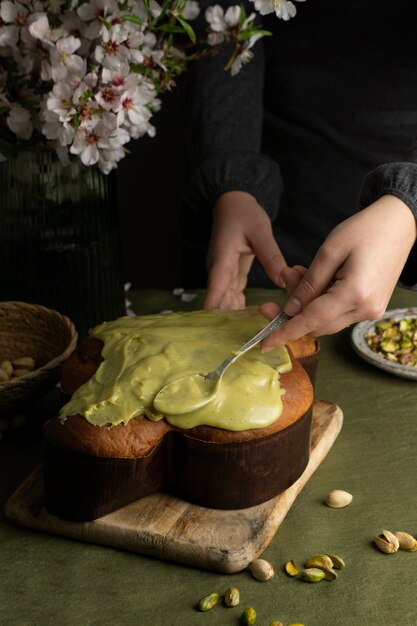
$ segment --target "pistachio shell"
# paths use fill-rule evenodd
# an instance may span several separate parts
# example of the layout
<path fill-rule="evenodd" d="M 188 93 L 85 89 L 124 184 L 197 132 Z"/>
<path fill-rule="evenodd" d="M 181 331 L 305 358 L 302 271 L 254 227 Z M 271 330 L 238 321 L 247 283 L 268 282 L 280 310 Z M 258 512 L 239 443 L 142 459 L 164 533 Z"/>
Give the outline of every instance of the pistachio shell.
<path fill-rule="evenodd" d="M 337 489 L 332 491 L 327 495 L 326 499 L 326 503 L 329 507 L 334 508 L 341 508 L 345 507 L 351 503 L 353 498 L 352 494 L 342 490 Z"/>
<path fill-rule="evenodd" d="M 12 376 L 13 370 L 13 366 L 11 362 L 12 361 L 6 360 L 1 363 L 0 368 L 5 371 L 9 378 Z"/>
<path fill-rule="evenodd" d="M 256 559 L 249 566 L 252 576 L 258 580 L 263 582 L 268 580 L 274 576 L 274 570 L 271 564 L 267 561 L 263 559 Z"/>
<path fill-rule="evenodd" d="M 399 548 L 406 551 L 417 551 L 417 539 L 410 534 L 402 531 L 398 531 L 394 533 L 397 538 L 399 542 Z"/>
<path fill-rule="evenodd" d="M 29 370 L 25 368 L 17 368 L 19 369 L 14 369 L 13 372 L 12 376 L 15 378 L 24 376 L 28 374 L 29 372 Z"/>
<path fill-rule="evenodd" d="M 326 554 L 319 554 L 313 556 L 306 560 L 305 565 L 306 568 L 313 567 L 324 567 L 329 569 L 333 568 L 333 562 L 331 558 Z"/>
<path fill-rule="evenodd" d="M 329 556 L 331 559 L 333 563 L 333 567 L 336 569 L 344 569 L 346 566 L 345 561 L 339 556 L 333 553 L 328 553 L 327 556 Z"/>
<path fill-rule="evenodd" d="M 333 580 L 337 578 L 337 574 L 333 568 L 333 563 L 331 559 L 328 555 L 323 554 L 321 555 L 316 555 L 308 559 L 305 563 L 305 568 L 316 568 L 321 569 L 324 573 L 324 578 L 327 580 Z"/>
<path fill-rule="evenodd" d="M 26 356 L 27 357 L 23 357 L 16 359 L 13 360 L 12 363 L 15 368 L 23 368 L 29 370 L 33 370 L 35 365 L 35 361 L 32 357 Z"/>
<path fill-rule="evenodd" d="M 373 539 L 379 550 L 387 554 L 391 554 L 397 552 L 399 548 L 399 540 L 394 534 L 387 530 L 382 530 L 382 532 Z"/>

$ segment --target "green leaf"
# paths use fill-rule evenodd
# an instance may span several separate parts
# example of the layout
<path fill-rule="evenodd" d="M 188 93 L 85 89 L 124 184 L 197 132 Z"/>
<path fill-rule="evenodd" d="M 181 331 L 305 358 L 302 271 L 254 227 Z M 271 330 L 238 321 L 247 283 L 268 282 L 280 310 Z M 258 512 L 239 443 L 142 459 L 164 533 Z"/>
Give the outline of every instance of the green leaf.
<path fill-rule="evenodd" d="M 103 23 L 107 30 L 110 30 L 111 28 L 111 24 L 101 16 L 98 16 L 98 19 Z"/>
<path fill-rule="evenodd" d="M 182 26 L 184 30 L 185 31 L 192 42 L 192 43 L 196 43 L 196 35 L 193 29 L 189 23 L 181 17 L 178 17 L 178 20 Z"/>
<path fill-rule="evenodd" d="M 182 27 L 175 24 L 167 23 L 168 24 L 163 24 L 155 27 L 156 30 L 165 32 L 176 33 L 184 33 L 184 29 Z"/>
<path fill-rule="evenodd" d="M 239 26 L 241 27 L 246 19 L 247 16 L 245 8 L 243 4 L 241 4 L 241 10 L 239 22 Z"/>
<path fill-rule="evenodd" d="M 142 74 L 146 74 L 146 69 L 143 65 L 137 64 L 132 63 L 131 65 L 130 63 L 130 70 L 135 73 Z"/>
<path fill-rule="evenodd" d="M 237 40 L 239 41 L 243 41 L 248 39 L 252 36 L 255 35 L 268 36 L 273 34 L 270 31 L 259 29 L 258 30 L 251 27 L 250 27 L 240 32 L 237 36 Z"/>
<path fill-rule="evenodd" d="M 144 20 L 136 16 L 132 15 L 125 15 L 121 17 L 123 21 L 127 21 L 135 24 L 142 25 L 144 24 Z"/>

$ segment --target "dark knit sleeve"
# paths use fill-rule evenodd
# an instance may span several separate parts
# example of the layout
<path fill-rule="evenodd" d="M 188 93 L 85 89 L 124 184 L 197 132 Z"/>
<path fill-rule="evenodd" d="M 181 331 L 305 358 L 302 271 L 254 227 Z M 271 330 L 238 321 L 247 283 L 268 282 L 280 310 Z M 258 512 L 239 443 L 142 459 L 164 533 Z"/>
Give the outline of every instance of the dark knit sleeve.
<path fill-rule="evenodd" d="M 393 195 L 404 201 L 409 207 L 417 220 L 417 163 L 408 162 L 397 162 L 381 165 L 368 173 L 364 180 L 361 190 L 359 200 L 359 207 L 361 210 L 384 195 Z M 417 243 L 415 243 L 400 278 L 400 285 L 417 291 Z"/>
<path fill-rule="evenodd" d="M 182 94 L 187 132 L 187 143 L 190 150 L 189 171 L 182 199 L 181 224 L 184 240 L 189 245 L 206 245 L 210 236 L 212 207 L 218 197 L 224 192 L 234 190 L 245 191 L 253 195 L 273 220 L 277 216 L 279 199 L 282 189 L 282 181 L 278 165 L 273 159 L 261 153 L 261 145 L 263 118 L 263 105 L 264 65 L 263 44 L 261 38 L 252 48 L 254 55 L 250 62 L 244 65 L 234 77 L 224 68 L 232 49 L 226 49 L 216 56 L 204 58 L 194 63 L 185 77 L 182 86 Z M 201 2 L 200 26 L 205 25 L 204 10 L 212 2 Z M 237 2 L 220 2 L 224 10 Z M 253 12 L 253 5 L 249 1 L 246 5 L 247 13 Z"/>

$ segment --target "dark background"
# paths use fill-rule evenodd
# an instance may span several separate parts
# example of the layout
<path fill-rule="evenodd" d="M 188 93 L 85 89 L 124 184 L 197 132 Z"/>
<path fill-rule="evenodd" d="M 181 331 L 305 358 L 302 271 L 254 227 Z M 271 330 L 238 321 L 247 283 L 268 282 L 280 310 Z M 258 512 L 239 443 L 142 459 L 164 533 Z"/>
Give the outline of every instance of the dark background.
<path fill-rule="evenodd" d="M 188 170 L 185 140 L 185 120 L 182 111 L 180 89 L 178 85 L 172 92 L 166 93 L 161 97 L 162 105 L 160 111 L 154 115 L 152 120 L 156 130 L 156 136 L 152 138 L 146 136 L 130 142 L 127 147 L 130 152 L 119 164 L 117 174 L 125 282 L 131 282 L 133 288 L 157 288 L 170 289 L 183 286 L 183 254 L 178 219 L 182 193 Z"/>

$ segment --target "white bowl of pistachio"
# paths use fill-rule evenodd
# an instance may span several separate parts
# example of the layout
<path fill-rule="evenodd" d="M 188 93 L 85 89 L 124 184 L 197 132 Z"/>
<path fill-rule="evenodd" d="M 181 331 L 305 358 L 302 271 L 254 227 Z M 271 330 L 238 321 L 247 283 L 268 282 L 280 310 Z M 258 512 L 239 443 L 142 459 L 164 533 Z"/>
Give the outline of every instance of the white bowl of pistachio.
<path fill-rule="evenodd" d="M 354 350 L 365 360 L 375 366 L 399 377 L 417 380 L 417 307 L 408 307 L 410 308 L 388 310 L 380 319 L 372 321 L 368 320 L 356 324 L 351 333 L 351 339 Z"/>

